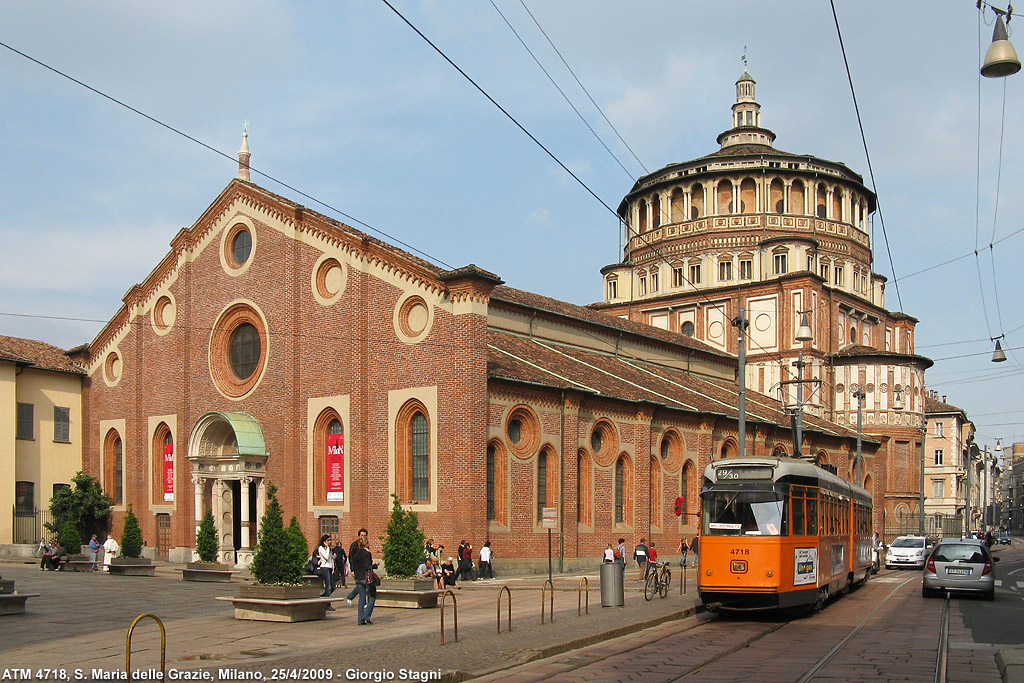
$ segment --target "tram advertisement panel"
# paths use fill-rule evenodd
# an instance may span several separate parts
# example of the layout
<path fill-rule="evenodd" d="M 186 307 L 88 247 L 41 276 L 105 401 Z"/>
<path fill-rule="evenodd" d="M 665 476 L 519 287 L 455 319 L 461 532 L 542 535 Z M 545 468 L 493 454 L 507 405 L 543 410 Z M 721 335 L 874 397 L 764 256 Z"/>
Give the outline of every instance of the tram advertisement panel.
<path fill-rule="evenodd" d="M 794 549 L 794 577 L 793 584 L 797 585 L 816 584 L 817 547 L 809 547 L 801 548 L 799 547 Z"/>

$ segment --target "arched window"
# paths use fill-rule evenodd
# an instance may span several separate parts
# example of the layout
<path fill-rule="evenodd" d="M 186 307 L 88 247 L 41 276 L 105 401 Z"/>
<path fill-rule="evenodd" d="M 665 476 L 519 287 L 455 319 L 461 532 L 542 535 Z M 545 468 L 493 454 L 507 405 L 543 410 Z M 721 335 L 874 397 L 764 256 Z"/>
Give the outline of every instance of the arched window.
<path fill-rule="evenodd" d="M 806 214 L 805 187 L 801 181 L 798 180 L 793 182 L 790 188 L 790 193 L 789 212 L 795 214 Z"/>
<path fill-rule="evenodd" d="M 648 206 L 646 200 L 642 200 L 637 203 L 639 218 L 638 224 L 639 228 L 639 233 L 642 234 L 646 232 L 648 228 L 647 215 L 647 210 Z"/>
<path fill-rule="evenodd" d="M 780 179 L 775 179 L 771 182 L 769 191 L 770 193 L 769 205 L 777 214 L 781 214 L 785 212 L 784 185 Z"/>
<path fill-rule="evenodd" d="M 547 487 L 548 466 L 547 449 L 542 449 L 538 456 L 537 464 L 536 483 L 537 514 L 536 516 L 538 523 L 543 517 L 543 508 L 548 506 L 547 501 L 548 492 Z"/>
<path fill-rule="evenodd" d="M 691 190 L 690 207 L 690 216 L 691 220 L 695 220 L 705 214 L 704 189 L 701 184 L 695 184 Z"/>
<path fill-rule="evenodd" d="M 720 453 L 722 459 L 738 457 L 738 444 L 734 439 L 730 438 L 723 443 Z"/>
<path fill-rule="evenodd" d="M 650 468 L 650 493 L 652 520 L 651 521 L 652 526 L 660 528 L 662 525 L 662 518 L 663 514 L 662 505 L 662 473 L 661 466 L 657 458 L 652 457 L 649 464 Z"/>
<path fill-rule="evenodd" d="M 670 221 L 674 223 L 680 222 L 686 219 L 684 215 L 684 194 L 681 188 L 676 187 L 671 194 L 670 206 L 671 216 Z"/>
<path fill-rule="evenodd" d="M 104 488 L 111 497 L 115 505 L 122 505 L 124 501 L 124 464 L 122 439 L 116 430 L 112 429 L 107 433 L 104 442 Z"/>
<path fill-rule="evenodd" d="M 627 455 L 621 454 L 616 461 L 614 472 L 614 523 L 627 525 L 632 523 L 632 502 L 633 480 L 632 466 Z"/>
<path fill-rule="evenodd" d="M 696 517 L 688 516 L 697 511 L 697 482 L 696 469 L 693 461 L 689 460 L 684 465 L 681 472 L 681 477 L 680 494 L 683 499 L 682 510 L 684 514 L 680 520 L 683 525 L 696 524 Z"/>
<path fill-rule="evenodd" d="M 722 180 L 717 186 L 717 198 L 716 215 L 726 215 L 734 212 L 731 210 L 733 199 L 733 189 L 732 182 L 728 180 Z"/>
<path fill-rule="evenodd" d="M 418 412 L 413 417 L 411 422 L 412 464 L 412 499 L 421 501 L 430 499 L 429 464 L 429 426 L 424 413 Z"/>
<path fill-rule="evenodd" d="M 313 428 L 313 497 L 314 505 L 339 505 L 343 503 L 345 486 L 344 474 L 345 470 L 345 440 L 344 427 L 339 414 L 333 409 L 326 409 L 318 415 Z"/>
<path fill-rule="evenodd" d="M 173 437 L 167 423 L 161 422 L 153 432 L 151 448 L 151 475 L 152 503 L 159 505 L 174 501 L 175 458 Z M 170 486 L 166 480 L 168 474 L 171 478 Z"/>
<path fill-rule="evenodd" d="M 740 187 L 740 213 L 756 212 L 757 208 L 757 194 L 755 181 L 750 178 L 742 180 Z"/>
<path fill-rule="evenodd" d="M 652 229 L 657 229 L 662 224 L 662 215 L 661 200 L 659 195 L 655 194 L 652 200 Z"/>
<path fill-rule="evenodd" d="M 681 328 L 681 333 L 685 335 L 690 337 L 694 336 L 695 330 L 695 324 L 691 321 L 684 321 Z"/>
<path fill-rule="evenodd" d="M 486 454 L 486 509 L 487 521 L 495 520 L 495 469 L 496 447 L 492 444 L 488 444 Z"/>
<path fill-rule="evenodd" d="M 577 508 L 577 519 L 578 523 L 589 527 L 593 525 L 593 500 L 592 477 L 592 461 L 586 450 L 580 449 L 578 453 L 578 485 Z"/>
<path fill-rule="evenodd" d="M 779 444 L 773 449 L 772 457 L 787 457 L 788 455 L 783 445 Z"/>
<path fill-rule="evenodd" d="M 411 400 L 400 409 L 396 419 L 396 487 L 399 497 L 405 502 L 428 503 L 432 500 L 432 451 L 431 427 L 426 408 L 418 400 Z"/>
<path fill-rule="evenodd" d="M 508 523 L 508 480 L 507 475 L 508 467 L 507 462 L 508 458 L 506 449 L 499 440 L 492 440 L 487 447 L 486 477 L 487 481 L 487 520 L 504 525 Z"/>

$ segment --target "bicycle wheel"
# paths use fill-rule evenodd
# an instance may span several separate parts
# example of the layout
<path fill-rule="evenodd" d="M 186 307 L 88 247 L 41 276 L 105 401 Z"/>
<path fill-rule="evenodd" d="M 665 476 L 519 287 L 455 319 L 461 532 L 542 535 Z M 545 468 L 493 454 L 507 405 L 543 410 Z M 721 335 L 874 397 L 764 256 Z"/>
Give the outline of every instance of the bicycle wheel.
<path fill-rule="evenodd" d="M 671 581 L 671 571 L 666 567 L 663 572 L 662 577 L 660 583 L 660 595 L 663 599 L 667 596 Z"/>
<path fill-rule="evenodd" d="M 657 573 L 653 572 L 647 577 L 645 584 L 645 598 L 648 602 L 653 598 L 656 593 L 658 593 L 659 587 Z"/>
<path fill-rule="evenodd" d="M 41 558 L 43 553 L 41 548 L 39 544 L 37 544 L 33 550 L 32 553 L 34 558 Z"/>

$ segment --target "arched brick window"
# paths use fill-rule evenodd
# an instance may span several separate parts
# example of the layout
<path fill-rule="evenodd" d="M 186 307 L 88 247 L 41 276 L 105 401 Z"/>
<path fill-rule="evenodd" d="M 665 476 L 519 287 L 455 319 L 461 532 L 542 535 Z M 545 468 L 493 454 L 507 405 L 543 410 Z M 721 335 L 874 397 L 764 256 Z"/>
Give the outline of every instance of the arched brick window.
<path fill-rule="evenodd" d="M 538 525 L 543 517 L 543 507 L 555 507 L 557 500 L 557 484 L 558 464 L 556 455 L 550 446 L 545 446 L 540 451 L 537 457 L 536 484 L 537 520 Z"/>
<path fill-rule="evenodd" d="M 405 502 L 428 503 L 432 501 L 431 478 L 430 424 L 426 408 L 416 399 L 405 404 L 399 411 L 396 421 L 396 486 L 399 497 Z"/>
<path fill-rule="evenodd" d="M 788 455 L 785 448 L 782 444 L 777 444 L 772 453 L 772 457 L 787 457 Z"/>
<path fill-rule="evenodd" d="M 632 499 L 633 479 L 632 464 L 626 454 L 621 454 L 616 461 L 614 471 L 614 524 L 627 525 L 632 524 Z"/>
<path fill-rule="evenodd" d="M 662 499 L 662 471 L 661 466 L 657 458 L 652 457 L 649 464 L 650 468 L 650 489 L 651 511 L 652 517 L 651 522 L 652 526 L 660 528 L 663 520 Z"/>
<path fill-rule="evenodd" d="M 124 501 L 124 465 L 123 444 L 120 434 L 114 429 L 110 429 L 104 440 L 104 488 L 113 500 L 115 505 L 122 505 Z"/>
<path fill-rule="evenodd" d="M 488 444 L 486 458 L 487 500 L 487 520 L 508 525 L 508 481 L 507 477 L 508 465 L 508 459 L 505 449 L 499 441 L 495 440 Z"/>
<path fill-rule="evenodd" d="M 680 494 L 683 499 L 682 510 L 684 514 L 680 520 L 683 525 L 697 524 L 696 517 L 692 515 L 697 512 L 697 501 L 698 479 L 695 465 L 692 460 L 687 460 L 683 466 L 681 471 Z"/>
<path fill-rule="evenodd" d="M 157 427 L 153 434 L 151 451 L 152 503 L 162 505 L 166 502 L 164 495 L 164 476 L 165 454 L 168 449 L 172 457 L 175 457 L 173 438 L 169 426 L 162 421 Z M 176 472 L 176 466 L 171 470 Z"/>
<path fill-rule="evenodd" d="M 343 451 L 346 447 L 344 426 L 340 416 L 332 407 L 321 412 L 314 423 L 313 434 L 313 479 L 314 505 L 340 505 L 343 501 L 334 500 L 328 501 L 327 494 L 329 475 L 328 469 L 329 465 L 327 456 L 329 435 L 339 435 Z M 342 483 L 344 486 L 344 472 L 342 472 Z M 344 466 L 344 456 L 342 461 Z M 330 439 L 334 441 L 339 439 Z"/>
<path fill-rule="evenodd" d="M 731 438 L 723 443 L 720 456 L 722 459 L 738 457 L 739 450 L 737 441 Z"/>
<path fill-rule="evenodd" d="M 578 486 L 577 509 L 577 520 L 580 525 L 593 526 L 593 490 L 592 486 L 593 468 L 592 460 L 587 450 L 582 449 L 578 450 Z"/>

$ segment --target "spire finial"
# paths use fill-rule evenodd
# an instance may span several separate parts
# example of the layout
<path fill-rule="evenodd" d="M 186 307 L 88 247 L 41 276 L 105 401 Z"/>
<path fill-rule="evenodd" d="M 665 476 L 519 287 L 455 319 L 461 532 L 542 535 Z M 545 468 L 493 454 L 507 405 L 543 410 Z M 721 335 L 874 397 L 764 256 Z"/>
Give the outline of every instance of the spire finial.
<path fill-rule="evenodd" d="M 741 59 L 744 65 L 744 70 L 746 73 L 747 69 L 747 65 L 748 63 L 747 56 L 747 46 L 744 46 L 744 51 L 741 57 Z"/>
<path fill-rule="evenodd" d="M 246 181 L 250 181 L 250 172 L 249 165 L 250 153 L 247 138 L 247 128 L 249 123 L 246 119 L 243 123 L 243 133 L 241 146 L 238 153 L 238 178 Z"/>

